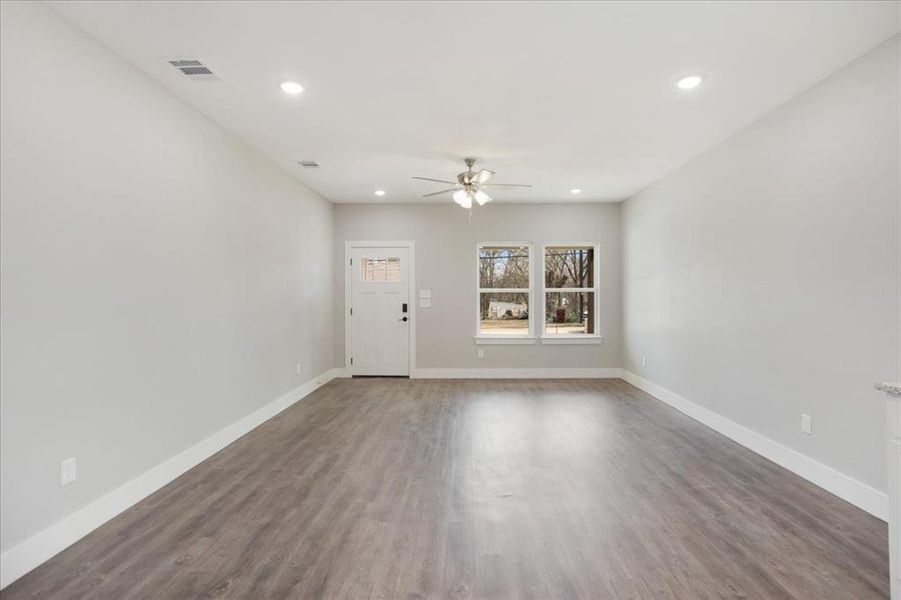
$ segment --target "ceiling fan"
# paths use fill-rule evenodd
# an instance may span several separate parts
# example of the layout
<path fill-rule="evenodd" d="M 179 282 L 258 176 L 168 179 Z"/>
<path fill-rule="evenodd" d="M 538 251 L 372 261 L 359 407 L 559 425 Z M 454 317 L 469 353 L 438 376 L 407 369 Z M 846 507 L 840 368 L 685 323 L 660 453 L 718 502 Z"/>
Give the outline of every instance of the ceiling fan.
<path fill-rule="evenodd" d="M 494 171 L 483 169 L 476 171 L 472 170 L 477 160 L 473 158 L 465 158 L 464 160 L 467 170 L 457 175 L 457 181 L 444 180 L 421 177 L 413 177 L 413 179 L 454 185 L 453 187 L 423 195 L 424 198 L 452 192 L 454 201 L 462 207 L 468 209 L 472 207 L 473 199 L 480 207 L 493 199 L 483 190 L 487 188 L 514 187 L 530 188 L 530 184 L 516 184 L 488 183 L 489 179 L 494 175 Z"/>

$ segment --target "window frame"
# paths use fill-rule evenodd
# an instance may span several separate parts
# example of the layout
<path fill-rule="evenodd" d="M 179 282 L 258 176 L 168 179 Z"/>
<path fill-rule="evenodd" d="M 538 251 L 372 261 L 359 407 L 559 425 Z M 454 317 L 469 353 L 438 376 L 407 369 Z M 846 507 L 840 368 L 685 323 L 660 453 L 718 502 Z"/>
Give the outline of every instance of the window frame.
<path fill-rule="evenodd" d="M 476 344 L 535 344 L 537 340 L 534 325 L 535 314 L 534 293 L 535 286 L 534 277 L 534 250 L 532 242 L 480 242 L 476 243 L 475 264 L 475 281 L 476 285 L 475 304 L 475 331 L 474 340 Z M 482 293 L 526 293 L 528 298 L 529 311 L 527 323 L 528 331 L 527 335 L 517 334 L 505 334 L 487 335 L 481 334 L 481 297 Z M 523 247 L 527 249 L 528 255 L 528 263 L 527 270 L 529 277 L 528 288 L 482 288 L 480 274 L 481 250 L 487 247 Z"/>
<path fill-rule="evenodd" d="M 540 322 L 539 337 L 542 344 L 599 344 L 604 340 L 599 330 L 600 304 L 600 251 L 598 242 L 589 243 L 561 242 L 559 243 L 546 243 L 541 245 L 541 263 Z M 587 334 L 547 334 L 546 329 L 547 294 L 554 292 L 592 292 L 594 298 L 595 332 Z M 551 288 L 546 287 L 546 256 L 548 248 L 593 248 L 593 287 Z"/>

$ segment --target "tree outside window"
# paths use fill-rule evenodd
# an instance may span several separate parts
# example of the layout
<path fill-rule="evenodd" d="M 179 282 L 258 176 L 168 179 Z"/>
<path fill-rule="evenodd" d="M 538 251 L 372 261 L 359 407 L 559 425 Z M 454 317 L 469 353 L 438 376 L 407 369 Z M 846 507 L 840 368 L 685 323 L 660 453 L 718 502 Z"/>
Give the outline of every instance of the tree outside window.
<path fill-rule="evenodd" d="M 479 321 L 478 336 L 528 336 L 530 332 L 529 305 L 530 293 L 530 268 L 531 260 L 529 245 L 479 245 Z"/>
<path fill-rule="evenodd" d="M 544 336 L 573 335 L 593 335 L 597 333 L 596 322 L 596 303 L 597 285 L 595 279 L 595 246 L 580 246 L 560 245 L 544 247 L 545 304 L 544 327 Z"/>

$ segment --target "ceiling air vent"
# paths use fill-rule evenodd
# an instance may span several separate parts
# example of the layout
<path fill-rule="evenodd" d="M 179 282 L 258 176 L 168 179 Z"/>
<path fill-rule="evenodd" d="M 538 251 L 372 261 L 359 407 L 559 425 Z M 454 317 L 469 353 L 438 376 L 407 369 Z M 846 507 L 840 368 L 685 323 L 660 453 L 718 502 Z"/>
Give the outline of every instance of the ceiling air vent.
<path fill-rule="evenodd" d="M 177 69 L 183 74 L 191 79 L 198 80 L 218 80 L 222 79 L 200 60 L 192 59 L 172 59 L 166 61 L 171 65 Z"/>
<path fill-rule="evenodd" d="M 317 168 L 321 166 L 317 161 L 311 160 L 303 160 L 298 162 L 299 165 L 304 168 Z"/>

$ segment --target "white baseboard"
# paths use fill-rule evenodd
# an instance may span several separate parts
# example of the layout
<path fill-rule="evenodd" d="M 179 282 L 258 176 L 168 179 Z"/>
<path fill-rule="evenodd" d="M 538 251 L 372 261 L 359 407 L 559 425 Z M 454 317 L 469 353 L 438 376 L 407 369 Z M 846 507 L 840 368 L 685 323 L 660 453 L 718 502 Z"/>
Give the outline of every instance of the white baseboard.
<path fill-rule="evenodd" d="M 410 376 L 414 378 L 441 379 L 482 379 L 506 378 L 527 379 L 588 378 L 621 378 L 621 369 L 617 368 L 418 368 Z"/>
<path fill-rule="evenodd" d="M 269 419 L 292 405 L 337 376 L 338 369 L 332 369 L 298 387 L 160 464 L 10 549 L 0 555 L 0 588 L 3 588 L 108 521 Z"/>
<path fill-rule="evenodd" d="M 695 403 L 664 388 L 623 369 L 622 378 L 629 383 L 734 441 L 772 461 L 878 518 L 888 520 L 888 499 L 886 494 L 832 468 Z"/>

